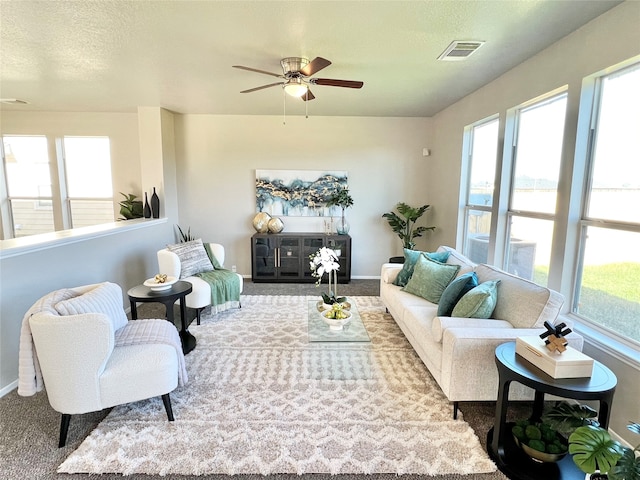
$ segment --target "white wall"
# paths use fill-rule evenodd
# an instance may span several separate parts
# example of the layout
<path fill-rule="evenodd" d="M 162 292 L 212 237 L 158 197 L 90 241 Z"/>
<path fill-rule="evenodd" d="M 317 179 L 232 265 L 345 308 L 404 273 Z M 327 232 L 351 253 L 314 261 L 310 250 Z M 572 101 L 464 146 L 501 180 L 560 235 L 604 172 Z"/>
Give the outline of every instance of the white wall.
<path fill-rule="evenodd" d="M 216 241 L 227 246 L 225 266 L 237 265 L 238 273 L 251 275 L 250 237 L 255 233 L 251 223 L 256 211 L 255 169 L 320 170 L 346 170 L 354 206 L 347 210 L 353 242 L 352 273 L 354 277 L 378 277 L 380 265 L 390 257 L 402 253 L 401 243 L 381 216 L 401 201 L 416 205 L 430 202 L 433 197 L 426 187 L 430 170 L 430 158 L 422 156 L 423 148 L 433 142 L 430 119 L 416 118 L 288 117 L 284 126 L 280 116 L 252 116 L 176 115 L 176 146 L 180 226 L 207 241 Z M 322 218 L 282 217 L 286 231 L 323 231 Z M 434 200 L 434 209 L 440 208 L 440 203 Z"/>
<path fill-rule="evenodd" d="M 432 164 L 434 175 L 430 176 L 428 185 L 431 196 L 440 207 L 434 213 L 433 222 L 442 227 L 432 236 L 434 244 L 455 244 L 458 213 L 458 199 L 463 133 L 464 126 L 500 112 L 503 121 L 506 110 L 564 85 L 568 85 L 569 96 L 567 122 L 575 127 L 577 123 L 577 111 L 582 78 L 640 54 L 640 2 L 632 1 L 621 4 L 512 70 L 433 117 L 434 141 Z M 588 344 L 585 348 L 585 352 L 604 363 L 615 372 L 618 378 L 618 389 L 615 396 L 611 425 L 614 431 L 630 441 L 637 440 L 625 429 L 629 420 L 640 421 L 640 371 L 636 364 L 623 362 L 611 356 L 597 346 Z M 575 144 L 575 137 L 565 137 L 565 151 L 572 152 Z M 564 166 L 571 168 L 572 158 Z"/>

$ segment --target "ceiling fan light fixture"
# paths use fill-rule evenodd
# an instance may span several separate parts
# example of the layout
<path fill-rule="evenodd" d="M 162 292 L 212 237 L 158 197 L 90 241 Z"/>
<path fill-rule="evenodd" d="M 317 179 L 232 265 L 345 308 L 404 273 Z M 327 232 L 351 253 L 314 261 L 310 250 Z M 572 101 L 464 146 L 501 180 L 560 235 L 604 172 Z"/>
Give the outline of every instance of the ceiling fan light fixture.
<path fill-rule="evenodd" d="M 284 90 L 288 95 L 299 98 L 306 94 L 309 89 L 307 85 L 303 83 L 301 78 L 291 78 L 284 86 Z"/>
<path fill-rule="evenodd" d="M 291 81 L 284 85 L 284 90 L 288 95 L 299 98 L 303 96 L 307 93 L 308 89 L 307 85 L 303 83 L 301 79 L 291 79 Z"/>

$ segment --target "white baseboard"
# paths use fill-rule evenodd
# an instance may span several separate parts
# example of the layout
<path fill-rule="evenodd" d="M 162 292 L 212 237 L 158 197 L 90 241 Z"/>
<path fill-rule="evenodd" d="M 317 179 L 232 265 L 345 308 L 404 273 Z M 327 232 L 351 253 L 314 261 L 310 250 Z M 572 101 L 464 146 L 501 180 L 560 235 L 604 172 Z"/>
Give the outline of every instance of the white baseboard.
<path fill-rule="evenodd" d="M 18 381 L 16 378 L 16 380 L 8 385 L 1 389 L 0 390 L 0 398 L 6 395 L 18 387 Z"/>

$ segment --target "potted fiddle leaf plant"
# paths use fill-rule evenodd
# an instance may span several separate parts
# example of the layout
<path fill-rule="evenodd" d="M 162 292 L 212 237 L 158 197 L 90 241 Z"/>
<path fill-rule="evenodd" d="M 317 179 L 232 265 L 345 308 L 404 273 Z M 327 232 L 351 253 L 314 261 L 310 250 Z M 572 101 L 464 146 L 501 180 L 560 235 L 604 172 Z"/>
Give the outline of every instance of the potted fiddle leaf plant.
<path fill-rule="evenodd" d="M 416 244 L 414 240 L 422 235 L 425 231 L 432 231 L 437 227 L 433 226 L 426 227 L 424 226 L 415 226 L 415 224 L 424 214 L 430 207 L 430 205 L 424 205 L 420 207 L 412 207 L 402 201 L 395 206 L 398 213 L 393 212 L 389 212 L 382 215 L 383 218 L 386 218 L 394 233 L 398 235 L 402 243 L 404 249 L 414 250 Z M 404 257 L 399 257 L 398 263 L 403 263 Z M 391 262 L 397 257 L 392 257 Z"/>

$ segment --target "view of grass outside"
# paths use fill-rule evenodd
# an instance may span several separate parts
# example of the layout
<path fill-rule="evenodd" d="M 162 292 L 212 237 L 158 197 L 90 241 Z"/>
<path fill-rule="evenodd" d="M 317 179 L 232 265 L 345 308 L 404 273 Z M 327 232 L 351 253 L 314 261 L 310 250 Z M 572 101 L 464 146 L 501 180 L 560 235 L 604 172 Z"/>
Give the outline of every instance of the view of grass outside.
<path fill-rule="evenodd" d="M 581 293 L 579 303 L 579 314 L 608 329 L 612 330 L 625 337 L 640 343 L 640 281 L 640 263 L 625 262 L 600 265 L 585 266 L 583 272 Z M 534 281 L 542 285 L 547 284 L 548 272 L 547 267 L 536 267 L 534 273 Z"/>

